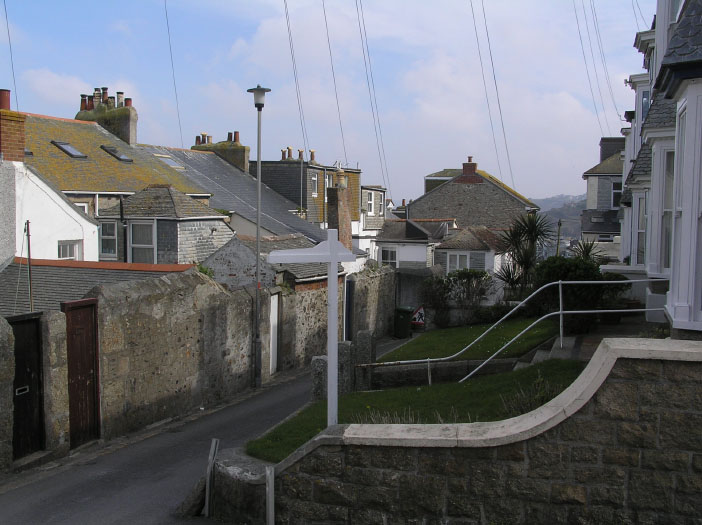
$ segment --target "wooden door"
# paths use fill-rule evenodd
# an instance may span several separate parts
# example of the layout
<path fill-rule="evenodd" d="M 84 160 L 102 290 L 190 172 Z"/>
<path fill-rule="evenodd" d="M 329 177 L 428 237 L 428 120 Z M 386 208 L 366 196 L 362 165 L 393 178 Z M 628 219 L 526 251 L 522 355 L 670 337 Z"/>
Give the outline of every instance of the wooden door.
<path fill-rule="evenodd" d="M 96 313 L 97 301 L 93 299 L 61 303 L 61 309 L 66 315 L 68 380 L 70 436 L 70 447 L 74 448 L 99 437 L 99 403 L 98 380 L 97 331 L 97 318 Z"/>
<path fill-rule="evenodd" d="M 14 352 L 15 356 L 15 375 L 13 389 L 14 393 L 13 428 L 13 459 L 18 459 L 44 448 L 44 429 L 42 361 L 40 319 L 42 314 L 35 313 L 11 317 L 7 320 L 12 327 L 15 340 Z"/>

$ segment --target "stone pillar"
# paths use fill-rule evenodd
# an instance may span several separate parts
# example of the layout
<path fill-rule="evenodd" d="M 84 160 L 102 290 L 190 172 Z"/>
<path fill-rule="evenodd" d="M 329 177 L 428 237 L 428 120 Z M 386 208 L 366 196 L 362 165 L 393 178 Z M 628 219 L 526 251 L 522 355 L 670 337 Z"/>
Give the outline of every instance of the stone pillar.
<path fill-rule="evenodd" d="M 9 471 L 12 465 L 13 457 L 12 443 L 13 439 L 13 411 L 14 407 L 13 398 L 13 388 L 15 372 L 14 345 L 14 340 L 12 328 L 4 318 L 0 317 L 0 471 Z"/>
<path fill-rule="evenodd" d="M 42 340 L 42 353 L 44 376 L 44 411 L 46 443 L 45 448 L 54 452 L 57 457 L 68 453 L 70 446 L 70 434 L 67 351 L 65 314 L 57 311 L 48 311 L 43 313 L 41 320 Z"/>
<path fill-rule="evenodd" d="M 313 384 L 312 393 L 312 397 L 314 401 L 324 400 L 327 396 L 327 356 L 314 356 L 311 362 Z"/>
<path fill-rule="evenodd" d="M 353 359 L 353 353 L 352 343 L 349 341 L 339 341 L 338 346 L 339 372 L 339 395 L 354 392 L 354 381 L 355 363 Z"/>

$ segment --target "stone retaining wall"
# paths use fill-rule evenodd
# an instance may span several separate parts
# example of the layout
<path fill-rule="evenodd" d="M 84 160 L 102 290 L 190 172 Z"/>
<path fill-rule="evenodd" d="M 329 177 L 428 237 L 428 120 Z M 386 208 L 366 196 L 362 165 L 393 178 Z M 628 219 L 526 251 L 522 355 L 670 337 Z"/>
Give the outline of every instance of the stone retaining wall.
<path fill-rule="evenodd" d="M 350 334 L 347 334 L 347 339 L 351 339 L 360 331 L 369 331 L 376 337 L 381 337 L 392 332 L 395 312 L 395 294 L 396 272 L 391 268 L 387 266 L 376 268 L 370 268 L 350 276 L 348 281 L 353 282 L 353 302 L 352 311 L 347 313 L 351 318 L 351 325 Z"/>
<path fill-rule="evenodd" d="M 0 471 L 10 470 L 13 459 L 13 450 L 12 446 L 13 436 L 13 410 L 15 365 L 14 350 L 14 338 L 12 328 L 4 318 L 0 317 Z"/>
<path fill-rule="evenodd" d="M 276 466 L 275 497 L 276 523 L 287 523 L 447 523 L 695 523 L 702 514 L 702 342 L 631 339 L 606 339 L 579 378 L 557 398 L 531 413 L 500 422 L 446 425 L 352 425 L 331 427 Z M 251 486 L 263 483 L 255 468 L 237 468 L 232 458 L 217 465 L 218 475 L 229 475 L 226 491 L 216 494 L 216 512 L 235 521 L 263 522 L 262 503 L 248 500 L 245 517 L 235 510 L 244 485 L 249 486 L 248 498 L 261 497 Z"/>

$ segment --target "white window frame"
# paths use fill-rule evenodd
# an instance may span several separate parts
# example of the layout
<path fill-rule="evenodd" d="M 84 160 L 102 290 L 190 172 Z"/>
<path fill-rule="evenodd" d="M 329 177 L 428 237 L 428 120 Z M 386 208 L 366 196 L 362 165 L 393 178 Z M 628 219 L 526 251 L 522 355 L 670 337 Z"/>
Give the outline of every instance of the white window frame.
<path fill-rule="evenodd" d="M 118 225 L 117 221 L 101 221 L 99 231 L 99 259 L 110 259 L 114 260 L 118 259 Z M 113 253 L 103 252 L 103 240 L 114 240 L 115 251 L 114 255 Z M 112 224 L 114 227 L 114 236 L 105 236 L 103 232 L 103 224 Z"/>
<path fill-rule="evenodd" d="M 621 206 L 621 198 L 623 187 L 623 182 L 620 180 L 611 180 L 611 209 L 619 209 Z M 619 194 L 619 203 L 615 205 L 615 194 Z M 619 184 L 619 189 L 615 191 L 615 184 Z"/>
<path fill-rule="evenodd" d="M 446 273 L 447 275 L 453 271 L 464 269 L 472 269 L 480 271 L 488 271 L 488 252 L 477 250 L 472 251 L 446 251 L 447 256 L 446 263 Z M 471 257 L 476 255 L 481 254 L 483 258 L 482 261 L 482 268 L 477 268 L 471 264 Z M 463 257 L 465 261 L 465 266 L 461 266 L 461 257 Z M 455 257 L 455 263 L 452 265 L 451 259 Z"/>
<path fill-rule="evenodd" d="M 372 191 L 368 191 L 367 208 L 367 213 L 370 217 L 375 215 L 374 210 L 374 192 Z"/>
<path fill-rule="evenodd" d="M 59 240 L 57 244 L 57 260 L 75 260 L 79 261 L 83 259 L 82 252 L 82 240 Z M 61 254 L 62 248 L 68 248 L 68 254 L 63 256 Z M 73 252 L 72 254 L 69 252 Z"/>
<path fill-rule="evenodd" d="M 147 264 L 157 264 L 157 228 L 155 219 L 151 221 L 147 220 L 135 220 L 133 221 L 129 221 L 128 228 L 128 257 L 127 261 L 132 264 L 133 260 L 132 253 L 133 248 L 147 248 L 151 247 L 153 250 L 153 263 L 144 263 Z M 152 244 L 148 245 L 134 244 L 132 241 L 132 225 L 150 225 L 152 229 Z"/>
<path fill-rule="evenodd" d="M 328 196 L 327 189 L 333 187 L 333 173 L 329 172 L 325 172 L 324 177 L 324 203 L 328 202 Z"/>
<path fill-rule="evenodd" d="M 311 178 L 310 181 L 312 188 L 312 197 L 317 197 L 318 195 L 318 175 L 316 172 L 311 174 Z"/>
<path fill-rule="evenodd" d="M 80 202 L 76 202 L 78 203 L 74 203 L 74 205 L 87 215 L 88 213 L 88 204 L 86 203 Z"/>
<path fill-rule="evenodd" d="M 389 246 L 381 246 L 378 251 L 379 261 L 381 265 L 385 264 L 394 266 L 396 268 L 398 267 L 397 252 L 397 248 Z M 389 259 L 386 261 L 384 256 L 386 252 L 394 254 L 394 259 Z"/>
<path fill-rule="evenodd" d="M 647 254 L 646 235 L 648 224 L 648 205 L 647 207 L 648 197 L 647 192 L 632 192 L 632 203 L 631 226 L 632 235 L 631 246 L 630 265 L 640 267 L 644 267 L 647 259 Z M 643 251 L 642 260 L 639 260 L 640 239 L 643 235 Z M 643 225 L 641 221 L 643 218 Z"/>

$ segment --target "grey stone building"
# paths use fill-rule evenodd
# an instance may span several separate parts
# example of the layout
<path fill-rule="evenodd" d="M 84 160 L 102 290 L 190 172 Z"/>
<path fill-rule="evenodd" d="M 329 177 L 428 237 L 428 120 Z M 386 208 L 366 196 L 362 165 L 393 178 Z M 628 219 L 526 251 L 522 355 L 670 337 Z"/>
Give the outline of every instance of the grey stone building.
<path fill-rule="evenodd" d="M 153 185 L 125 199 L 122 204 L 102 211 L 99 218 L 100 224 L 101 260 L 116 260 L 130 262 L 165 264 L 184 264 L 201 262 L 235 236 L 228 224 L 228 217 L 167 185 Z"/>
<path fill-rule="evenodd" d="M 492 229 L 507 229 L 514 218 L 531 211 L 538 211 L 539 207 L 502 182 L 488 174 L 477 170 L 477 163 L 472 161 L 472 157 L 468 157 L 468 162 L 463 164 L 463 168 L 460 173 L 447 180 L 439 177 L 444 182 L 434 187 L 417 199 L 406 205 L 406 216 L 408 220 L 425 219 L 442 219 L 451 218 L 455 220 L 459 228 L 478 226 L 485 226 Z M 432 175 L 427 177 L 437 178 Z"/>

